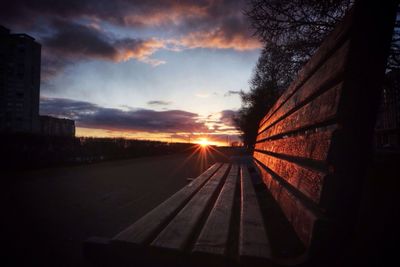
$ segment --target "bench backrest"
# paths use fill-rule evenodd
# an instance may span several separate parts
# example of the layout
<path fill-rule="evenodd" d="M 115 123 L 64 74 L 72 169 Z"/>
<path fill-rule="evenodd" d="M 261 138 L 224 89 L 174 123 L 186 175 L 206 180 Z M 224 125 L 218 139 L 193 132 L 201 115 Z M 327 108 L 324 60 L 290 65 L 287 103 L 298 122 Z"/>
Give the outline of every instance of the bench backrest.
<path fill-rule="evenodd" d="M 261 121 L 254 153 L 255 162 L 259 169 L 264 181 L 301 240 L 309 248 L 319 249 L 328 244 L 333 248 L 332 241 L 344 240 L 351 228 L 356 216 L 366 166 L 372 154 L 372 138 L 376 112 L 379 102 L 396 11 L 396 1 L 358 1 L 344 19 L 326 39 L 315 54 L 303 68 L 296 79 L 282 95 Z"/>

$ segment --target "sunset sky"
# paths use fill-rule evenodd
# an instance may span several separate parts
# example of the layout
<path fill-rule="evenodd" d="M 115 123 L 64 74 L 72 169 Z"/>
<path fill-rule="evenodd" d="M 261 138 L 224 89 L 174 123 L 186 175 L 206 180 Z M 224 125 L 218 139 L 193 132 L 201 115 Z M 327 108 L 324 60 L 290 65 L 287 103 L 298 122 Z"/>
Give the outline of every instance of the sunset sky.
<path fill-rule="evenodd" d="M 77 126 L 77 136 L 110 136 L 171 141 L 195 141 L 205 137 L 215 141 L 237 140 L 238 132 L 234 129 L 231 118 L 240 105 L 239 90 L 248 90 L 248 82 L 260 51 L 260 44 L 253 36 L 243 12 L 245 1 L 219 0 L 195 1 L 140 1 L 118 0 L 53 0 L 20 1 L 16 0 L 1 4 L 0 15 L 0 24 L 15 32 L 27 33 L 35 38 L 42 44 L 41 113 L 74 119 Z"/>

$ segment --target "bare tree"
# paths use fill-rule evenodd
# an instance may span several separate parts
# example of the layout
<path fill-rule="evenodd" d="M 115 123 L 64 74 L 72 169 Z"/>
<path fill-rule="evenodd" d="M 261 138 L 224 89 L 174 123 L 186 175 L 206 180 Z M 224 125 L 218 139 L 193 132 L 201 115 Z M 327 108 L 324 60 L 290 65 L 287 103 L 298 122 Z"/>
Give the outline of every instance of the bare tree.
<path fill-rule="evenodd" d="M 242 106 L 235 121 L 238 127 L 243 133 L 242 138 L 247 147 L 251 148 L 255 142 L 259 122 L 276 100 L 282 90 L 286 88 L 297 73 L 313 54 L 327 35 L 344 16 L 353 4 L 355 0 L 248 0 L 248 7 L 245 13 L 249 18 L 255 34 L 263 43 L 264 47 L 250 81 L 250 92 L 242 92 Z M 390 55 L 388 59 L 387 70 L 400 70 L 400 22 L 397 20 L 393 35 Z M 397 17 L 400 18 L 400 9 Z"/>
<path fill-rule="evenodd" d="M 242 139 L 246 147 L 251 150 L 253 148 L 257 134 L 258 124 L 262 118 L 275 101 L 280 94 L 282 90 L 288 86 L 294 73 L 296 70 L 287 66 L 293 66 L 287 63 L 291 60 L 292 54 L 282 51 L 279 47 L 270 45 L 264 48 L 259 58 L 256 66 L 253 72 L 252 78 L 250 82 L 250 92 L 246 93 L 242 91 L 241 93 L 242 105 L 235 120 L 237 126 L 242 132 Z"/>
<path fill-rule="evenodd" d="M 242 106 L 235 120 L 237 126 L 242 132 L 242 139 L 246 146 L 251 149 L 255 143 L 259 122 L 279 96 L 283 89 L 287 87 L 298 71 L 316 50 L 325 37 L 343 17 L 354 1 L 348 0 L 332 0 L 328 1 L 312 0 L 248 0 L 248 8 L 245 13 L 249 18 L 256 34 L 264 44 L 264 48 L 261 54 L 250 81 L 250 92 L 241 92 Z"/>
<path fill-rule="evenodd" d="M 274 45 L 281 48 L 282 51 L 293 54 L 292 58 L 292 62 L 298 70 L 309 58 L 313 54 L 327 34 L 333 29 L 337 22 L 341 20 L 347 11 L 354 2 L 351 0 L 328 0 L 324 1 L 318 0 L 249 0 L 248 10 L 244 13 L 250 18 L 255 33 L 266 46 Z"/>

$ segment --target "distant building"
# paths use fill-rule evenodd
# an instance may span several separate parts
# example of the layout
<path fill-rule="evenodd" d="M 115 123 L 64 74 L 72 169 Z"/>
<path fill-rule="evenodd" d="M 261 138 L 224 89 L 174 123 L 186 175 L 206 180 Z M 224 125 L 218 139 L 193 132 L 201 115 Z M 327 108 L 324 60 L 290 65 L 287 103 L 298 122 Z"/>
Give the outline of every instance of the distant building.
<path fill-rule="evenodd" d="M 0 132 L 7 133 L 23 133 L 40 134 L 50 136 L 75 136 L 75 124 L 73 120 L 56 118 L 48 116 L 39 116 L 40 80 L 41 54 L 41 45 L 36 42 L 34 38 L 26 34 L 18 34 L 10 33 L 10 30 L 0 25 Z"/>
<path fill-rule="evenodd" d="M 74 137 L 75 135 L 75 125 L 74 120 L 66 119 L 55 118 L 50 116 L 45 116 L 41 115 L 40 118 L 40 128 L 41 126 L 40 132 L 42 135 L 51 136 L 55 136 Z"/>
<path fill-rule="evenodd" d="M 383 92 L 381 105 L 376 126 L 376 143 L 378 148 L 383 148 L 400 149 L 400 70 L 394 70 L 386 74 Z"/>
<path fill-rule="evenodd" d="M 18 34 L 10 33 L 10 30 L 0 25 L 0 132 L 4 132 L 13 133 L 18 132 L 35 133 L 39 132 L 39 107 L 40 85 L 41 44 L 36 42 L 34 38 L 25 34 Z"/>

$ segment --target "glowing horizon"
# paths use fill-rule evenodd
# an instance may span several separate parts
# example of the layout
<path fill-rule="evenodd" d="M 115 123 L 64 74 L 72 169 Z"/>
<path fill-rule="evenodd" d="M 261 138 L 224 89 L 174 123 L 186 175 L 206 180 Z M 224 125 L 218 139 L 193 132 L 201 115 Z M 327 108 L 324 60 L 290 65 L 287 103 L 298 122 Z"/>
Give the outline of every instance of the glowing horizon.
<path fill-rule="evenodd" d="M 125 1 L 85 0 L 70 4 L 67 0 L 54 4 L 40 1 L 32 3 L 21 2 L 19 8 L 8 9 L 7 4 L 0 12 L 0 24 L 15 32 L 26 33 L 34 37 L 42 46 L 40 108 L 40 114 L 76 120 L 77 136 L 93 136 L 135 138 L 146 138 L 163 141 L 173 140 L 187 142 L 193 133 L 198 133 L 194 138 L 206 137 L 212 142 L 220 144 L 238 141 L 239 132 L 235 130 L 232 118 L 240 107 L 240 91 L 248 91 L 248 82 L 259 55 L 262 45 L 252 33 L 249 22 L 243 13 L 245 1 L 208 1 L 203 2 L 161 1 Z"/>
<path fill-rule="evenodd" d="M 113 130 L 98 129 L 84 128 L 80 127 L 76 127 L 76 137 L 83 137 L 106 138 L 120 138 L 138 140 L 159 141 L 163 142 L 176 143 L 203 144 L 207 144 L 207 146 L 230 146 L 232 141 L 237 141 L 236 139 L 234 140 L 227 139 L 223 140 L 215 138 L 211 135 L 207 135 L 202 133 L 195 133 L 191 134 L 187 137 L 172 137 L 166 133 L 155 133 L 133 132 Z"/>

